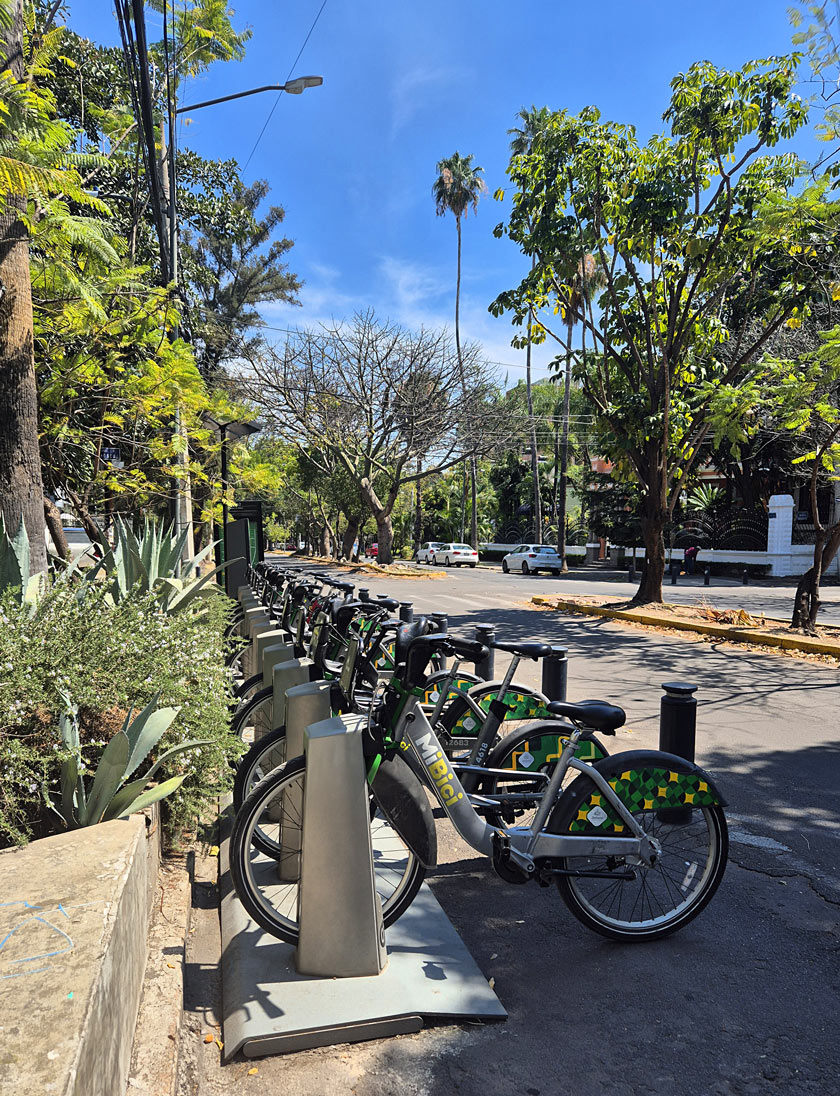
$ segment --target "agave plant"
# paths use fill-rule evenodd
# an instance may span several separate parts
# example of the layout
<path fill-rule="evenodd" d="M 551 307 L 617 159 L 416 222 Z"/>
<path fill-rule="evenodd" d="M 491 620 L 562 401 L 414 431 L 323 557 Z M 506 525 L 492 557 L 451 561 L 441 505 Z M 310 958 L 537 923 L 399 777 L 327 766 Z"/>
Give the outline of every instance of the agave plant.
<path fill-rule="evenodd" d="M 14 537 L 10 537 L 6 529 L 4 518 L 0 514 L 0 595 L 13 586 L 20 589 L 21 604 L 28 604 L 34 609 L 38 602 L 43 591 L 44 576 L 41 572 L 30 576 L 30 546 L 27 532 L 22 518 L 17 532 Z"/>
<path fill-rule="evenodd" d="M 102 570 L 110 579 L 110 594 L 115 602 L 123 601 L 133 591 L 154 594 L 163 612 L 174 613 L 187 607 L 198 597 L 211 593 L 210 580 L 233 561 L 227 561 L 199 578 L 197 569 L 214 548 L 213 542 L 190 561 L 183 563 L 181 558 L 187 534 L 186 529 L 178 538 L 173 535 L 172 526 L 159 526 L 146 517 L 142 534 L 137 536 L 129 524 L 119 518 L 115 521 L 115 544 L 86 576 L 86 581 L 91 582 Z"/>
<path fill-rule="evenodd" d="M 60 766 L 60 793 L 52 807 L 69 830 L 128 816 L 161 800 L 176 790 L 185 778 L 179 775 L 154 786 L 152 782 L 155 774 L 168 759 L 187 750 L 208 744 L 211 740 L 192 740 L 180 743 L 165 751 L 142 777 L 125 783 L 149 755 L 178 713 L 178 708 L 157 708 L 157 696 L 133 719 L 133 708 L 126 716 L 122 729 L 110 739 L 103 753 L 91 783 L 85 781 L 79 734 L 78 710 L 70 698 L 62 694 L 66 709 L 59 722 L 63 745 L 71 754 Z"/>

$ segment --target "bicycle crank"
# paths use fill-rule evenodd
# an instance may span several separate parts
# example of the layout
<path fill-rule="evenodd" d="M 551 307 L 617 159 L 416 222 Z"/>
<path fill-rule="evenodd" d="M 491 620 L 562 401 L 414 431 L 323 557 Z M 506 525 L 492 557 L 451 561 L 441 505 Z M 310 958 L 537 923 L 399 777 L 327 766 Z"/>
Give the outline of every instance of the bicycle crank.
<path fill-rule="evenodd" d="M 495 872 L 505 881 L 514 884 L 523 884 L 534 878 L 535 866 L 533 860 L 511 848 L 508 836 L 502 830 L 496 830 L 492 837 L 492 861 Z"/>

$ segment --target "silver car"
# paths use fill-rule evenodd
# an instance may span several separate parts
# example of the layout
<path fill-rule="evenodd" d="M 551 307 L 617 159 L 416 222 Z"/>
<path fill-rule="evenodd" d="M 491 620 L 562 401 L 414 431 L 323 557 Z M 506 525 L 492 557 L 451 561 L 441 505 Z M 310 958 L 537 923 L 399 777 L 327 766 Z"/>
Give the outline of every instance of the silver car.
<path fill-rule="evenodd" d="M 415 558 L 417 563 L 432 563 L 434 559 L 434 554 L 435 550 L 442 547 L 444 542 L 424 542 L 418 550 Z"/>
<path fill-rule="evenodd" d="M 505 574 L 516 569 L 525 575 L 544 571 L 559 574 L 562 569 L 562 562 L 555 547 L 547 545 L 531 544 L 522 544 L 502 558 L 502 569 Z"/>

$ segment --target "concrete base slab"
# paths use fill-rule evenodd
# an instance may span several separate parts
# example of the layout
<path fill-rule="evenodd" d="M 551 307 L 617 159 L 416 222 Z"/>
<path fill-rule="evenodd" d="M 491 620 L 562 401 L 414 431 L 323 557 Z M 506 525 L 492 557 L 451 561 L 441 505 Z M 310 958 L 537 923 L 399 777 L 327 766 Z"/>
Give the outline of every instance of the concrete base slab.
<path fill-rule="evenodd" d="M 389 964 L 379 976 L 330 979 L 302 976 L 294 966 L 295 948 L 263 932 L 248 916 L 231 888 L 225 858 L 222 862 L 222 957 L 224 1054 L 228 1058 L 240 1050 L 250 1058 L 419 1031 L 427 1021 L 480 1019 L 503 1020 L 508 1015 L 432 893 L 425 883 L 409 910 L 385 933 Z"/>

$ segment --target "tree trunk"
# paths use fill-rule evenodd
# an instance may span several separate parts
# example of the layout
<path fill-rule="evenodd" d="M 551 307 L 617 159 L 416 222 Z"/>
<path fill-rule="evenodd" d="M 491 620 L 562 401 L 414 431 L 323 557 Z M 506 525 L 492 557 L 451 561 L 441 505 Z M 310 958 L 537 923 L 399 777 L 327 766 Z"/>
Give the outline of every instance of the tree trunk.
<path fill-rule="evenodd" d="M 324 522 L 320 531 L 318 551 L 320 556 L 329 557 L 332 551 L 332 539 L 330 526 L 328 522 Z"/>
<path fill-rule="evenodd" d="M 559 486 L 558 528 L 558 553 L 562 560 L 562 570 L 567 571 L 568 567 L 566 556 L 566 538 L 568 471 L 569 429 L 571 381 L 571 343 L 572 325 L 568 324 L 567 353 L 565 366 L 562 426 L 560 479 Z"/>
<path fill-rule="evenodd" d="M 467 496 L 467 480 L 466 469 L 467 463 L 466 457 L 462 464 L 462 491 L 461 506 L 460 529 L 460 539 L 462 543 L 465 538 L 466 508 Z"/>
<path fill-rule="evenodd" d="M 43 502 L 44 516 L 57 555 L 63 560 L 68 560 L 71 554 L 69 545 L 62 525 L 60 512 L 54 502 L 45 495 Z"/>
<path fill-rule="evenodd" d="M 30 570 L 32 574 L 44 571 L 47 565 L 42 481 L 38 429 L 38 407 L 34 364 L 32 304 L 27 231 L 19 217 L 25 208 L 24 200 L 8 194 L 0 203 L 0 357 L 0 511 L 10 536 L 14 536 L 23 519 L 30 543 Z M 8 26 L 0 21 L 0 49 L 6 58 L 2 67 L 20 81 L 24 78 L 22 47 L 23 12 L 21 0 L 15 0 Z"/>
<path fill-rule="evenodd" d="M 470 542 L 472 547 L 477 551 L 478 547 L 477 506 L 477 463 L 475 455 L 470 458 L 471 496 L 471 529 Z"/>
<path fill-rule="evenodd" d="M 531 368 L 531 353 L 532 349 L 531 328 L 533 321 L 533 312 L 529 309 L 528 320 L 528 333 L 526 349 L 526 395 L 529 420 L 529 431 L 532 483 L 534 527 L 534 539 L 538 542 L 542 542 L 542 511 L 539 478 L 538 456 L 536 432 L 536 425 L 534 419 Z M 536 263 L 535 256 L 532 261 L 532 271 Z"/>
<path fill-rule="evenodd" d="M 644 567 L 638 592 L 632 600 L 632 604 L 658 603 L 662 601 L 662 584 L 665 571 L 665 557 L 664 534 L 667 512 L 659 499 L 651 499 L 648 495 L 643 502 L 641 516 L 642 535 L 646 553 Z"/>
<path fill-rule="evenodd" d="M 378 540 L 377 562 L 384 565 L 392 564 L 393 560 L 393 528 L 391 514 L 381 512 L 376 516 Z"/>
<path fill-rule="evenodd" d="M 820 589 L 821 577 L 833 560 L 840 546 L 840 521 L 826 531 L 823 538 L 823 545 L 815 544 L 814 563 L 801 577 L 798 583 L 794 599 L 794 605 L 790 627 L 812 635 L 816 634 L 816 621 L 821 603 L 820 598 Z"/>
<path fill-rule="evenodd" d="M 73 506 L 77 516 L 89 538 L 92 544 L 97 544 L 106 551 L 109 546 L 102 531 L 90 513 L 82 499 L 69 485 L 65 485 L 66 492 Z"/>
<path fill-rule="evenodd" d="M 422 542 L 422 500 L 421 481 L 419 477 L 415 482 L 415 506 L 414 529 L 414 551 L 415 557 L 419 550 Z M 416 470 L 418 477 L 421 470 L 421 461 L 418 457 L 416 464 Z"/>
<path fill-rule="evenodd" d="M 341 550 L 341 558 L 352 559 L 354 544 L 358 535 L 360 523 L 360 515 L 346 514 L 347 520 L 347 525 L 344 532 Z"/>

